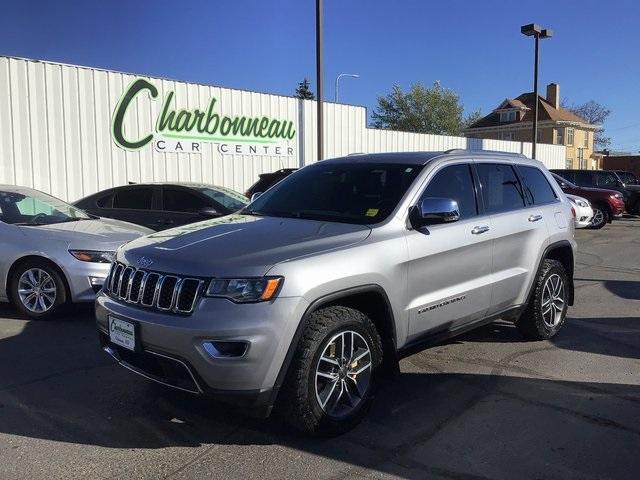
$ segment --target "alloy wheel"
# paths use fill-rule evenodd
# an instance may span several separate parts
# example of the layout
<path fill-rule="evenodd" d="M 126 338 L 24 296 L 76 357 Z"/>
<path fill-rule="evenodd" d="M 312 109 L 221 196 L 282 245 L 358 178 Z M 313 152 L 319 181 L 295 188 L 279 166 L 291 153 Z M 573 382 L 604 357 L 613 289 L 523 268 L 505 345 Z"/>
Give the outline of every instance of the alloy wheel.
<path fill-rule="evenodd" d="M 325 345 L 316 366 L 315 377 L 315 389 L 317 401 L 322 409 L 330 416 L 341 417 L 352 413 L 364 398 L 369 388 L 372 372 L 372 359 L 370 347 L 365 339 L 355 331 L 347 330 L 339 333 L 332 337 Z"/>
<path fill-rule="evenodd" d="M 594 215 L 591 222 L 594 225 L 599 225 L 603 223 L 604 219 L 604 215 L 602 210 L 600 209 L 595 209 L 594 211 Z"/>
<path fill-rule="evenodd" d="M 50 274 L 44 270 L 37 268 L 32 268 L 24 272 L 20 277 L 18 283 L 18 294 L 21 302 L 26 309 L 32 312 L 40 314 L 46 312 L 52 308 L 55 303 L 57 292 L 56 283 Z"/>
<path fill-rule="evenodd" d="M 563 279 L 557 274 L 552 274 L 546 281 L 543 288 L 542 301 L 542 314 L 544 323 L 547 327 L 552 328 L 559 324 L 562 319 L 565 305 L 565 289 Z"/>

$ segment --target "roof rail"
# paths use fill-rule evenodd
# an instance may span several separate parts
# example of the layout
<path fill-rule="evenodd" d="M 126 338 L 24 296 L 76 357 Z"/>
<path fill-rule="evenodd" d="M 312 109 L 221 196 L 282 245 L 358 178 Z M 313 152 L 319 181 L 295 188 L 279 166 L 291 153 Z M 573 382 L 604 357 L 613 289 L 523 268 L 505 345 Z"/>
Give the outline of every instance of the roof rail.
<path fill-rule="evenodd" d="M 516 156 L 522 158 L 529 158 L 522 153 L 516 152 L 509 152 L 493 150 L 473 150 L 457 148 L 447 150 L 443 152 L 446 154 L 456 153 L 477 154 L 489 154 L 493 155 Z"/>

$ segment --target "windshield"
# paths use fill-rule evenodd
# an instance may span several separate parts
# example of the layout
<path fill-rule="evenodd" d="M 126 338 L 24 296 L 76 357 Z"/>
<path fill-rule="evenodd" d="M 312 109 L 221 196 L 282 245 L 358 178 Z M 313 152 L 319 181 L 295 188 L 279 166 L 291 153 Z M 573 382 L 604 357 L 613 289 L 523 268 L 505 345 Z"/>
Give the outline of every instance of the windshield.
<path fill-rule="evenodd" d="M 632 173 L 628 172 L 618 172 L 618 175 L 621 180 L 624 184 L 630 185 L 634 185 L 638 183 L 637 179 L 636 178 Z"/>
<path fill-rule="evenodd" d="M 562 185 L 562 183 L 566 184 L 569 188 L 578 188 L 576 185 L 564 178 L 554 173 L 551 174 L 558 184 L 558 185 Z"/>
<path fill-rule="evenodd" d="M 10 224 L 19 225 L 46 225 L 65 222 L 91 219 L 86 213 L 56 198 L 32 189 L 21 189 L 16 191 L 6 190 L 0 190 L 0 221 Z"/>
<path fill-rule="evenodd" d="M 203 193 L 232 212 L 238 211 L 246 206 L 248 202 L 246 197 L 235 191 L 221 187 L 212 188 L 208 187 L 198 189 Z"/>
<path fill-rule="evenodd" d="M 300 218 L 356 224 L 372 224 L 381 222 L 389 216 L 423 167 L 422 165 L 373 163 L 321 162 L 302 169 L 284 179 L 253 202 L 240 213 L 257 215 Z"/>

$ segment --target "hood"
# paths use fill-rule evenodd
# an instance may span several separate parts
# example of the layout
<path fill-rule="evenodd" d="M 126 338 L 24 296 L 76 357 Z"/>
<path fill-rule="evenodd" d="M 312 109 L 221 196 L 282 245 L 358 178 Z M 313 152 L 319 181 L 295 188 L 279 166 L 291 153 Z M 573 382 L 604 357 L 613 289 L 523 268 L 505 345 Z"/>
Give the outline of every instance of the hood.
<path fill-rule="evenodd" d="M 118 259 L 131 265 L 161 272 L 207 277 L 242 277 L 263 276 L 273 265 L 306 255 L 316 254 L 354 244 L 367 238 L 372 230 L 367 226 L 299 219 L 231 215 L 155 233 L 131 242 L 119 251 Z"/>
<path fill-rule="evenodd" d="M 634 192 L 640 192 L 640 185 L 629 184 L 625 186 L 625 190 L 626 190 Z"/>
<path fill-rule="evenodd" d="M 84 220 L 37 226 L 18 226 L 23 233 L 30 234 L 37 232 L 45 239 L 64 241 L 68 242 L 70 248 L 114 251 L 123 244 L 144 235 L 152 232 L 152 230 L 125 222 L 111 219 L 96 219 Z"/>

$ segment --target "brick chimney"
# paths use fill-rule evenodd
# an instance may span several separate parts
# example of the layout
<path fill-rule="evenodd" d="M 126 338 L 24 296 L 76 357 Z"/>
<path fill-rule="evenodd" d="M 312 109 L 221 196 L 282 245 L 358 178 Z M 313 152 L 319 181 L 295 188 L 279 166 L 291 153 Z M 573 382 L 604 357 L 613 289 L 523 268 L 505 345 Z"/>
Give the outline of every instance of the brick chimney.
<path fill-rule="evenodd" d="M 546 97 L 547 101 L 551 104 L 557 109 L 560 107 L 560 88 L 558 84 L 554 83 L 547 84 Z"/>

